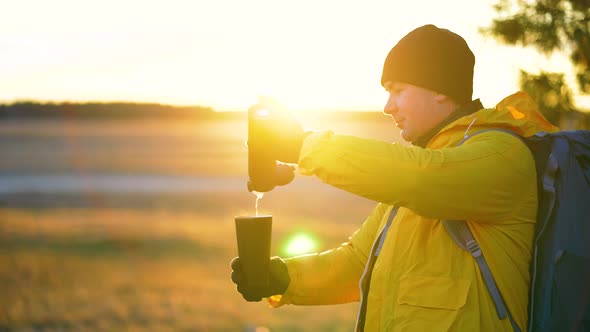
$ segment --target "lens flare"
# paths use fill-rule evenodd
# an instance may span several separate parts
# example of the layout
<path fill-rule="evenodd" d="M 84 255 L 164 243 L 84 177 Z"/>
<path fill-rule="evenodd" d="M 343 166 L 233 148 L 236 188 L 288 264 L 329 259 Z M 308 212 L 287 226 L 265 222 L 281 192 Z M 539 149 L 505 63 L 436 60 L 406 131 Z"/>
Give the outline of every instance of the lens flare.
<path fill-rule="evenodd" d="M 296 234 L 289 240 L 285 249 L 286 253 L 289 255 L 298 255 L 310 253 L 316 248 L 316 242 L 310 235 L 306 234 Z"/>

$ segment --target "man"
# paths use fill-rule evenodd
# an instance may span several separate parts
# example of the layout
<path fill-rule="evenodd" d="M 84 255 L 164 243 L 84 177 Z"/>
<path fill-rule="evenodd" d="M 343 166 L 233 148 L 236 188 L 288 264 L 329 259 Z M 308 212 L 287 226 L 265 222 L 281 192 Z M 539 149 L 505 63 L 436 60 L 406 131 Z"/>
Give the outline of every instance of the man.
<path fill-rule="evenodd" d="M 498 128 L 529 136 L 540 131 L 557 130 L 541 116 L 531 99 L 522 92 L 505 98 L 494 108 L 484 109 L 479 100 L 472 101 L 474 57 L 464 39 L 448 30 L 427 24 L 409 33 L 394 46 L 385 60 L 381 82 L 390 95 L 383 112 L 391 115 L 400 129 L 402 138 L 414 145 L 409 146 L 334 134 L 330 132 L 302 134 L 297 124 L 276 134 L 293 139 L 281 149 L 292 151 L 292 156 L 276 158 L 286 162 L 297 162 L 300 174 L 317 176 L 328 184 L 380 203 L 362 225 L 343 246 L 318 254 L 301 256 L 283 260 L 277 257 L 271 260 L 271 281 L 266 292 L 251 293 L 243 276 L 239 259 L 232 261 L 232 278 L 247 301 L 269 296 L 269 303 L 275 307 L 287 304 L 328 304 L 361 301 L 357 331 L 515 331 L 509 318 L 500 319 L 475 260 L 452 240 L 442 224 L 442 220 L 465 220 L 480 245 L 502 297 L 515 323 L 522 332 L 526 330 L 530 263 L 537 204 L 535 165 L 530 151 L 517 137 L 501 131 L 487 131 L 469 138 L 460 144 L 464 137 L 484 129 Z"/>

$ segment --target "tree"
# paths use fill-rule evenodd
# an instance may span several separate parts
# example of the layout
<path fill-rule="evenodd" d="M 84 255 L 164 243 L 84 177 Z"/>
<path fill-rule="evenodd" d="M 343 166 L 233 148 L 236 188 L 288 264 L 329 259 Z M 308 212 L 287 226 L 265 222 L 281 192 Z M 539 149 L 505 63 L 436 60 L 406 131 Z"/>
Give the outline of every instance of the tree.
<path fill-rule="evenodd" d="M 564 74 L 542 72 L 538 75 L 533 75 L 522 70 L 520 72 L 520 85 L 521 89 L 532 97 L 537 103 L 547 120 L 555 124 L 559 124 L 562 112 L 574 111 L 573 100 L 571 91 L 567 86 L 564 80 Z"/>
<path fill-rule="evenodd" d="M 482 34 L 491 35 L 510 45 L 532 46 L 544 54 L 548 55 L 555 50 L 567 53 L 575 69 L 575 73 L 579 89 L 583 93 L 590 93 L 590 0 L 500 0 L 493 8 L 499 16 L 492 21 L 491 26 L 481 29 Z M 534 75 L 521 71 L 521 88 L 532 95 L 539 104 L 541 110 L 547 112 L 546 116 L 552 117 L 556 120 L 560 117 L 550 113 L 572 110 L 573 106 L 571 95 L 563 79 L 563 74 L 543 72 L 539 75 Z M 553 96 L 566 99 L 561 100 L 555 104 L 551 102 L 547 104 L 547 100 L 554 97 L 546 97 L 547 89 L 553 91 Z"/>

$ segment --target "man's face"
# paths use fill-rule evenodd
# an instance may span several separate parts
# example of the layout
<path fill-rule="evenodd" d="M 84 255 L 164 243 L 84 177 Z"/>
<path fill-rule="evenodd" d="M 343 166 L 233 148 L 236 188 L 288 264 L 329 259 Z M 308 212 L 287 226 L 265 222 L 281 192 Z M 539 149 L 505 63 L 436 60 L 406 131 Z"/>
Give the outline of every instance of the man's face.
<path fill-rule="evenodd" d="M 385 82 L 385 89 L 389 94 L 389 98 L 384 108 L 384 113 L 391 115 L 394 119 L 397 125 L 401 130 L 401 135 L 403 139 L 409 142 L 413 142 L 425 134 L 448 116 L 449 114 L 440 108 L 440 102 L 441 95 L 433 91 L 409 84 L 400 82 Z"/>

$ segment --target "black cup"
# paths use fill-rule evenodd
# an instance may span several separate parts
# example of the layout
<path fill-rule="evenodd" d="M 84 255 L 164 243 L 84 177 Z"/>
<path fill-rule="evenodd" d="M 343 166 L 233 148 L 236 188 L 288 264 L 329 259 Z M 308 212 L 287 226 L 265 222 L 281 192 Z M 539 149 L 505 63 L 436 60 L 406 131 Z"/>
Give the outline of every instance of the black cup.
<path fill-rule="evenodd" d="M 272 223 L 272 215 L 261 215 L 259 216 L 241 216 L 235 217 L 235 223 L 238 251 L 238 255 L 245 275 L 248 288 L 255 290 L 262 290 L 269 286 L 269 271 Z"/>

